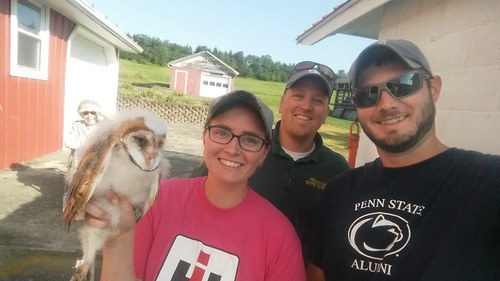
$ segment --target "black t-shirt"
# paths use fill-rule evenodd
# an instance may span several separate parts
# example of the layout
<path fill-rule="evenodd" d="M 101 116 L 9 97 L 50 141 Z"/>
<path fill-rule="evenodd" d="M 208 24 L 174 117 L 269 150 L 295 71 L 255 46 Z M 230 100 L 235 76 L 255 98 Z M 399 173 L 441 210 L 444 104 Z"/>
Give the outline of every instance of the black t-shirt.
<path fill-rule="evenodd" d="M 401 168 L 384 168 L 378 160 L 343 174 L 329 181 L 321 203 L 319 220 L 314 235 L 313 262 L 324 270 L 326 280 L 500 280 L 500 157 L 452 148 L 432 158 L 418 164 Z"/>

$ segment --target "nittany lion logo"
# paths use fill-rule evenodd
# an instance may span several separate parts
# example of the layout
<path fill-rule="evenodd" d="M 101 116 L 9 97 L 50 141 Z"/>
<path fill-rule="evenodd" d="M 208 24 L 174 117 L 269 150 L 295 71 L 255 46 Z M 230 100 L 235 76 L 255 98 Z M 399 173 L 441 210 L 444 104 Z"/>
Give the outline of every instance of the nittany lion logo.
<path fill-rule="evenodd" d="M 406 220 L 398 216 L 392 214 L 379 212 L 364 215 L 353 222 L 350 227 L 348 233 L 348 239 L 351 246 L 359 253 L 364 256 L 374 259 L 381 260 L 386 256 L 395 254 L 402 250 L 407 244 L 411 235 L 409 226 Z"/>

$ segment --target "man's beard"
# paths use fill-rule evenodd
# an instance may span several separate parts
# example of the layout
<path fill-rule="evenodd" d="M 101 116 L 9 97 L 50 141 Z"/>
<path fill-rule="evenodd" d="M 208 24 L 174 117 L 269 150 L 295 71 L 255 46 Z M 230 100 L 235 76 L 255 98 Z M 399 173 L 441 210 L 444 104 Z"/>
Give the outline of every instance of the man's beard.
<path fill-rule="evenodd" d="M 374 135 L 370 130 L 365 130 L 365 127 L 362 126 L 366 134 L 371 141 L 379 148 L 385 151 L 392 153 L 399 153 L 407 151 L 412 148 L 430 131 L 433 126 L 435 118 L 436 111 L 435 106 L 430 95 L 427 101 L 422 110 L 422 118 L 418 122 L 415 130 L 404 135 L 398 135 L 393 137 L 389 137 L 382 139 L 377 139 Z"/>

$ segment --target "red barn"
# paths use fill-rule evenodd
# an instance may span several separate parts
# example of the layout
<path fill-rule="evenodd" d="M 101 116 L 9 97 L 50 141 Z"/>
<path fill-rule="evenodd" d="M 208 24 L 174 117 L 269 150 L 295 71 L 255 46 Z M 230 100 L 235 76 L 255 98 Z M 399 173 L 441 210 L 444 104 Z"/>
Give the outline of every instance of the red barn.
<path fill-rule="evenodd" d="M 113 25 L 83 0 L 0 0 L 0 170 L 7 168 L 13 164 L 34 159 L 61 149 L 64 137 L 71 124 L 78 116 L 76 110 L 77 104 L 83 99 L 94 99 L 100 103 L 105 113 L 115 113 L 118 79 L 119 50 L 134 52 L 141 52 L 142 48 Z"/>
<path fill-rule="evenodd" d="M 204 51 L 170 62 L 171 71 L 170 86 L 173 91 L 181 94 L 208 97 L 217 97 L 234 90 L 234 79 L 239 73 L 209 52 Z"/>

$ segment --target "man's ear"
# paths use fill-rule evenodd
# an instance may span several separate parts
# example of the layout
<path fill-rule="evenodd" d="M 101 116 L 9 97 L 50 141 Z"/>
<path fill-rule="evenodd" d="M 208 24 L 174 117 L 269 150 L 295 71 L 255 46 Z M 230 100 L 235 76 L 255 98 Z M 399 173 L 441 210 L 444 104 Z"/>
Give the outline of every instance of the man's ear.
<path fill-rule="evenodd" d="M 285 94 L 282 95 L 280 99 L 280 103 L 279 105 L 278 112 L 279 114 L 283 113 L 281 111 L 282 104 L 284 103 L 284 97 L 286 93 L 285 91 Z"/>
<path fill-rule="evenodd" d="M 324 116 L 322 124 L 326 124 L 326 122 L 328 118 L 330 110 L 330 103 L 328 102 L 327 106 L 327 110 L 325 116 Z"/>
<path fill-rule="evenodd" d="M 438 100 L 441 92 L 442 84 L 442 80 L 440 76 L 438 75 L 434 75 L 432 79 L 430 81 L 430 87 L 431 95 L 435 104 Z"/>

